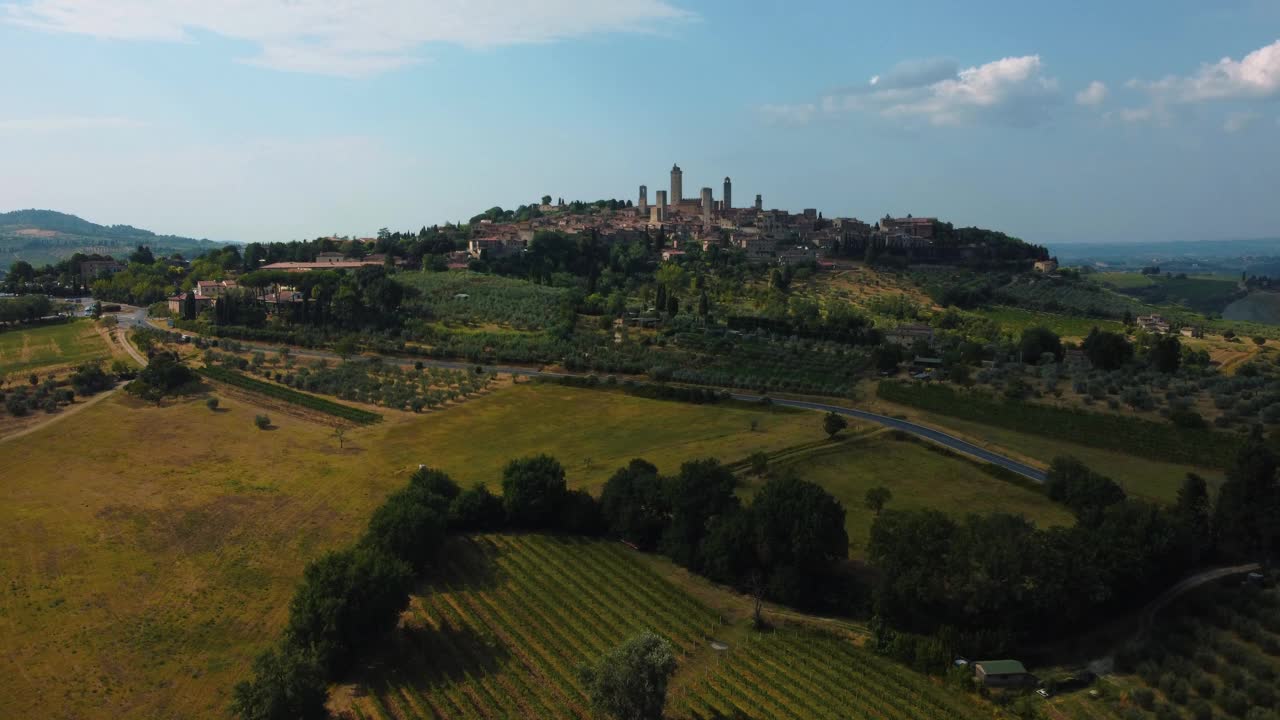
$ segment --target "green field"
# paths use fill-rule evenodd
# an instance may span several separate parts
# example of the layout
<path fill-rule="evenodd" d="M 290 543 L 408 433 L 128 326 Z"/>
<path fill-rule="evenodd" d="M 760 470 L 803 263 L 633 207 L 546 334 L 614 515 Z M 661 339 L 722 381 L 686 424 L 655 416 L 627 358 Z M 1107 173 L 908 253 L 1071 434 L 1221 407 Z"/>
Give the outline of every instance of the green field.
<path fill-rule="evenodd" d="M 1104 330 L 1116 332 L 1123 329 L 1122 323 L 1116 321 L 1033 311 L 1005 306 L 1000 306 L 992 309 L 978 311 L 978 313 L 998 323 L 1003 330 L 1018 335 L 1025 329 L 1037 326 L 1043 326 L 1064 337 L 1086 337 L 1094 326 Z"/>
<path fill-rule="evenodd" d="M 451 540 L 442 573 L 415 596 L 392 642 L 355 679 L 359 690 L 346 699 L 357 718 L 384 720 L 422 718 L 591 718 L 576 669 L 639 631 L 652 630 L 669 638 L 678 650 L 680 666 L 668 699 L 669 718 L 705 719 L 736 716 L 748 718 L 989 718 L 991 710 L 835 636 L 785 627 L 763 634 L 721 624 L 718 616 L 635 560 L 634 553 L 618 543 L 536 535 L 489 535 Z M 713 638 L 729 646 L 720 652 L 709 647 Z"/>
<path fill-rule="evenodd" d="M 58 367 L 72 366 L 91 360 L 108 358 L 111 354 L 109 347 L 97 330 L 93 322 L 88 320 L 77 320 L 69 322 L 0 332 L 0 378 Z"/>
<path fill-rule="evenodd" d="M 799 477 L 819 484 L 841 501 L 845 508 L 850 558 L 862 558 L 876 514 L 865 506 L 865 493 L 874 486 L 885 486 L 894 495 L 886 507 L 897 509 L 934 508 L 958 515 L 1001 511 L 1020 514 L 1042 527 L 1073 524 L 1074 518 L 1070 512 L 1041 493 L 992 476 L 976 462 L 950 454 L 919 441 L 895 439 L 894 434 L 881 432 L 783 459 L 770 465 L 770 472 L 778 474 L 794 473 Z M 763 479 L 747 478 L 749 491 L 762 484 Z"/>
<path fill-rule="evenodd" d="M 1076 457 L 1089 466 L 1118 482 L 1130 496 L 1167 503 L 1174 502 L 1182 480 L 1188 472 L 1195 472 L 1206 478 L 1211 486 L 1217 486 L 1225 476 L 1221 470 L 1159 461 L 978 423 L 930 413 L 913 413 L 913 419 L 919 419 L 928 424 L 958 433 L 990 449 L 1012 453 L 1043 464 L 1055 457 L 1068 455 Z"/>
<path fill-rule="evenodd" d="M 1243 298 L 1232 303 L 1223 310 L 1223 318 L 1227 320 L 1272 325 L 1280 325 L 1280 293 L 1256 291 Z"/>
<path fill-rule="evenodd" d="M 1151 276 L 1135 272 L 1108 272 L 1106 273 L 1099 273 L 1093 276 L 1098 282 L 1120 290 L 1149 287 L 1155 283 Z"/>
<path fill-rule="evenodd" d="M 1094 276 L 1101 283 L 1140 300 L 1157 305 L 1181 305 L 1200 312 L 1220 312 L 1238 293 L 1238 283 L 1236 277 L 1217 275 L 1194 275 L 1183 278 L 1176 277 L 1170 278 L 1163 275 L 1150 276 L 1137 273 L 1101 273 Z"/>

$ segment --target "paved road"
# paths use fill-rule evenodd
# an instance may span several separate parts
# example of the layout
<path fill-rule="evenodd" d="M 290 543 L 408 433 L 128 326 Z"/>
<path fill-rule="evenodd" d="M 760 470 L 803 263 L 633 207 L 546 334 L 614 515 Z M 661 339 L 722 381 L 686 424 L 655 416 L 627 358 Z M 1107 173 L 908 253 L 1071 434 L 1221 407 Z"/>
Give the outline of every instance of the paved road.
<path fill-rule="evenodd" d="M 910 433 L 956 451 L 1012 471 L 1040 483 L 1046 481 L 1046 474 L 1041 470 L 993 452 L 935 429 L 905 420 L 845 407 L 816 402 L 775 398 L 769 398 L 776 405 L 824 412 L 831 412 Z M 733 399 L 751 402 L 760 400 L 760 396 L 733 393 Z"/>
<path fill-rule="evenodd" d="M 823 412 L 831 412 L 909 433 L 985 462 L 1004 468 L 1039 483 L 1047 480 L 1044 471 L 935 429 L 897 418 L 825 403 L 770 397 L 773 405 Z M 384 355 L 382 359 L 407 364 L 420 362 L 429 367 L 466 370 L 477 367 L 476 363 L 428 359 L 419 357 Z M 549 372 L 538 368 L 503 365 L 481 365 L 489 372 L 534 377 L 560 378 L 571 374 Z M 140 308 L 119 315 L 121 324 L 131 326 L 146 326 L 146 309 Z M 336 360 L 339 356 L 331 352 L 302 348 L 291 348 L 291 353 L 296 356 Z M 274 352 L 280 346 L 238 340 L 242 345 Z M 762 396 L 732 393 L 734 399 L 749 402 L 759 401 Z"/>

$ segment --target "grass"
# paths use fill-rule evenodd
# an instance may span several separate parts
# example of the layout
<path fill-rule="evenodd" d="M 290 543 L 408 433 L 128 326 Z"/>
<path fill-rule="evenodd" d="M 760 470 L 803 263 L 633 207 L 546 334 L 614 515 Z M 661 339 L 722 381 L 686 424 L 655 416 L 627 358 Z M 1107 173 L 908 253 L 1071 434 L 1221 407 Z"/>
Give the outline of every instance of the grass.
<path fill-rule="evenodd" d="M 1071 455 L 1118 482 L 1130 496 L 1166 503 L 1174 503 L 1180 483 L 1188 472 L 1195 472 L 1206 478 L 1212 487 L 1221 483 L 1224 473 L 1217 469 L 1152 460 L 1119 452 L 1100 449 L 1079 444 L 911 409 L 886 403 L 879 407 L 880 411 L 913 419 L 958 434 L 987 448 L 1002 451 L 1041 467 L 1054 457 Z"/>
<path fill-rule="evenodd" d="M 991 309 L 978 311 L 979 314 L 992 320 L 999 324 L 1002 330 L 1018 335 L 1027 328 L 1038 326 L 1046 327 L 1061 336 L 1083 338 L 1095 327 L 1107 331 L 1118 332 L 1123 330 L 1123 324 L 1117 321 L 1034 311 L 1005 306 L 1001 306 Z"/>
<path fill-rule="evenodd" d="M 667 717 L 688 719 L 726 717 L 738 712 L 752 718 L 984 717 L 991 713 L 971 698 L 943 689 L 922 676 L 888 662 L 835 635 L 785 627 L 760 635 L 742 624 L 722 626 L 720 616 L 637 562 L 636 554 L 615 543 L 538 535 L 488 535 L 451 540 L 442 574 L 416 595 L 394 639 L 355 681 L 362 691 L 343 698 L 359 718 L 443 717 L 590 718 L 587 699 L 576 670 L 639 631 L 651 629 L 669 638 L 678 650 L 679 667 L 668 698 Z M 709 647 L 713 637 L 729 647 L 721 652 Z"/>
<path fill-rule="evenodd" d="M 330 427 L 227 396 L 217 412 L 208 411 L 201 396 L 155 408 L 120 394 L 5 447 L 0 457 L 0 576 L 5 579 L 0 601 L 0 674 L 0 707 L 15 717 L 216 717 L 224 715 L 231 686 L 247 675 L 252 657 L 278 635 L 305 562 L 327 549 L 350 543 L 367 522 L 368 514 L 422 462 L 444 468 L 462 483 L 486 481 L 496 488 L 508 458 L 548 451 L 566 463 L 573 486 L 595 488 L 630 457 L 645 456 L 669 473 L 685 459 L 708 456 L 737 459 L 759 448 L 774 450 L 820 436 L 820 416 L 808 413 L 774 413 L 650 400 L 613 393 L 523 383 L 443 412 L 420 415 L 389 413 L 383 423 L 349 429 L 341 451 Z M 253 416 L 269 412 L 276 428 L 266 433 L 254 427 Z M 761 432 L 750 431 L 750 419 L 759 420 Z"/>
<path fill-rule="evenodd" d="M 743 458 L 756 450 L 773 451 L 822 437 L 820 414 L 759 409 L 738 404 L 700 405 L 638 398 L 619 392 L 571 388 L 549 383 L 529 383 L 426 417 L 422 423 L 398 425 L 387 438 L 394 447 L 408 449 L 404 463 L 422 463 L 443 469 L 463 484 L 485 481 L 495 488 L 504 465 L 511 458 L 543 451 L 557 456 L 567 468 L 570 486 L 596 492 L 614 471 L 637 456 L 655 463 L 662 472 L 674 472 L 684 460 L 715 456 L 727 462 Z M 752 420 L 757 423 L 757 431 L 751 431 Z"/>
<path fill-rule="evenodd" d="M 68 322 L 0 332 L 0 378 L 58 367 L 72 366 L 92 360 L 108 359 L 112 351 L 91 320 L 75 320 Z"/>
<path fill-rule="evenodd" d="M 1041 493 L 995 477 L 984 470 L 981 464 L 914 440 L 898 440 L 894 434 L 881 432 L 790 457 L 770 464 L 772 473 L 795 473 L 798 477 L 818 483 L 841 501 L 845 508 L 850 558 L 862 559 L 876 514 L 865 506 L 866 491 L 877 486 L 884 486 L 892 492 L 892 498 L 886 507 L 896 509 L 933 508 L 957 515 L 998 511 L 1021 514 L 1041 527 L 1072 524 L 1074 519 L 1070 512 Z M 761 479 L 749 479 L 748 492 L 763 484 Z"/>

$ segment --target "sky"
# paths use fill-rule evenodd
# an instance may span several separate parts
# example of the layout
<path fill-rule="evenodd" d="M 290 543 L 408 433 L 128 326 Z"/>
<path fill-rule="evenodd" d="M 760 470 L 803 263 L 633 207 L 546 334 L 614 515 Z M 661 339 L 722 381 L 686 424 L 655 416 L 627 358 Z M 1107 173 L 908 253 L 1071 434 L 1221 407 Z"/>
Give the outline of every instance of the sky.
<path fill-rule="evenodd" d="M 494 205 L 510 208 L 541 197 L 636 199 L 638 186 L 664 190 L 672 163 L 682 166 L 686 197 L 732 176 L 737 206 L 762 193 L 765 206 L 865 219 L 911 214 L 994 228 L 1039 244 L 1280 237 L 1280 0 L 1073 2 L 645 0 L 0 0 L 0 211 L 31 207 L 61 210 L 104 224 L 125 223 L 165 233 L 239 241 L 275 241 L 410 228 L 465 219 Z"/>

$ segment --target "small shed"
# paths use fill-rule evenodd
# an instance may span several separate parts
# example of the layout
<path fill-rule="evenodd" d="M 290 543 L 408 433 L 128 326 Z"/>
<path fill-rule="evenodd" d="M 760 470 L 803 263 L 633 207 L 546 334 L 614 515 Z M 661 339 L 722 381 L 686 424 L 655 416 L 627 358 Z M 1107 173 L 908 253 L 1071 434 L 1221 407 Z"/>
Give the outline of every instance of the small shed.
<path fill-rule="evenodd" d="M 976 677 L 983 685 L 991 687 L 1016 686 L 1028 682 L 1030 676 L 1021 662 L 1010 659 L 980 661 L 974 664 Z"/>

